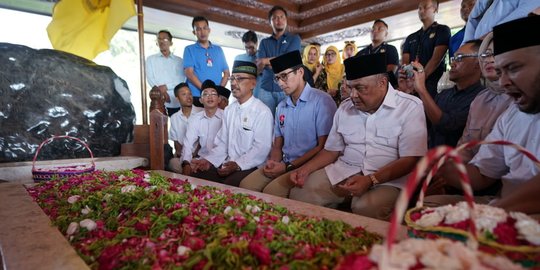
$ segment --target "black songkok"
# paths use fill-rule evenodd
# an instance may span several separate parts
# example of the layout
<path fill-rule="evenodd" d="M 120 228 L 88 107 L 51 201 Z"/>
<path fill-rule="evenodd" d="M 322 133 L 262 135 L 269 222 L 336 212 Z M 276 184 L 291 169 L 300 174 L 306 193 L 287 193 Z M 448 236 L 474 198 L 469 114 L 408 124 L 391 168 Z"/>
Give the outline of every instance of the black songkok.
<path fill-rule="evenodd" d="M 357 56 L 347 58 L 344 62 L 346 77 L 347 80 L 353 80 L 377 74 L 381 74 L 386 73 L 387 68 L 386 61 L 386 53 L 376 53 L 378 54 L 373 54 Z"/>
<path fill-rule="evenodd" d="M 292 68 L 297 66 L 302 65 L 302 58 L 299 51 L 295 50 L 281 55 L 270 60 L 271 65 L 274 73 L 277 74 L 289 68 Z"/>
<path fill-rule="evenodd" d="M 494 54 L 497 55 L 514 50 L 527 47 L 540 45 L 540 35 L 536 32 L 540 27 L 540 16 L 532 16 L 518 19 L 498 25 L 493 28 L 493 34 Z"/>

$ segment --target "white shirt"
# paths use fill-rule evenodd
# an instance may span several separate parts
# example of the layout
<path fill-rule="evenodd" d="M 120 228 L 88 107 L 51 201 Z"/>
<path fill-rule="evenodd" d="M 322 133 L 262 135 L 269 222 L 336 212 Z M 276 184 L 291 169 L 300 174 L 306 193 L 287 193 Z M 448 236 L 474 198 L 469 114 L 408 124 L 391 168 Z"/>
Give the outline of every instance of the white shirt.
<path fill-rule="evenodd" d="M 186 81 L 183 68 L 183 59 L 171 53 L 167 58 L 161 53 L 157 53 L 148 57 L 146 61 L 146 75 L 148 83 L 150 87 L 162 85 L 167 85 L 167 92 L 171 101 L 164 104 L 168 108 L 179 108 L 180 104 L 174 93 L 174 87 L 180 83 Z"/>
<path fill-rule="evenodd" d="M 356 109 L 350 99 L 345 100 L 338 109 L 334 117 L 333 125 L 324 148 L 329 151 L 337 151 L 341 152 L 337 161 L 326 166 L 325 170 L 331 183 L 335 185 L 353 175 L 361 172 L 365 175 L 373 173 L 382 167 L 402 157 L 413 156 L 417 157 L 425 155 L 427 151 L 427 134 L 425 114 L 421 100 L 413 96 L 394 90 L 390 84 L 384 101 L 375 113 L 371 114 Z M 385 183 L 384 184 L 402 188 L 408 175 Z"/>
<path fill-rule="evenodd" d="M 181 160 L 190 162 L 192 160 L 193 152 L 196 148 L 192 147 L 198 143 L 201 147 L 199 150 L 198 155 L 204 158 L 209 154 L 211 149 L 215 147 L 214 141 L 218 132 L 222 125 L 223 114 L 223 110 L 218 108 L 212 117 L 208 117 L 205 111 L 198 112 L 189 118 L 185 137 L 183 143 L 182 155 Z"/>
<path fill-rule="evenodd" d="M 529 180 L 540 172 L 531 160 L 510 146 L 494 145 L 481 145 L 478 154 L 472 159 L 470 163 L 478 167 L 481 173 L 488 177 L 496 179 L 502 179 L 502 197 L 506 196 L 512 192 L 517 186 Z M 485 141 L 503 140 L 512 142 L 525 148 L 538 158 L 540 155 L 540 113 L 534 114 L 528 114 L 521 112 L 515 104 L 512 104 L 499 118 L 496 122 L 491 133 L 486 137 Z"/>
<path fill-rule="evenodd" d="M 182 110 L 177 111 L 179 112 L 173 114 L 170 118 L 171 125 L 169 131 L 169 140 L 177 141 L 178 143 L 182 144 L 184 140 L 187 128 L 188 122 L 188 118 L 183 114 Z M 191 116 L 203 110 L 203 108 L 192 106 Z"/>
<path fill-rule="evenodd" d="M 222 126 L 215 141 L 215 146 L 208 155 L 206 159 L 217 168 L 225 161 L 235 161 L 242 170 L 247 170 L 258 166 L 264 163 L 270 151 L 272 143 L 273 127 L 273 117 L 269 108 L 258 99 L 253 96 L 243 104 L 239 104 L 237 100 L 225 108 Z"/>

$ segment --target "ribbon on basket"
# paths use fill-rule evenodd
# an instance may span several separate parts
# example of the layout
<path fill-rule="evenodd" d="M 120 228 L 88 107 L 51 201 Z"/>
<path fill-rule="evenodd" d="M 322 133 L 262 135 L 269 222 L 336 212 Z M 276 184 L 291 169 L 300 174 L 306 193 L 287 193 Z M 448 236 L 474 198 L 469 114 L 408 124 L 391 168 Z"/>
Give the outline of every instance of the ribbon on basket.
<path fill-rule="evenodd" d="M 41 143 L 37 149 L 33 159 L 32 166 L 32 174 L 34 182 L 38 182 L 50 180 L 54 177 L 67 177 L 69 176 L 92 172 L 96 169 L 93 153 L 87 144 L 83 141 L 77 138 L 71 136 L 65 135 L 61 135 L 59 136 L 53 136 L 45 140 Z M 85 149 L 89 152 L 90 158 L 90 164 L 66 166 L 60 166 L 48 168 L 36 168 L 36 161 L 39 154 L 42 148 L 46 145 L 57 139 L 67 139 L 74 140 L 83 145 Z"/>
<path fill-rule="evenodd" d="M 405 190 L 400 194 L 392 220 L 392 226 L 398 226 L 393 221 L 400 221 L 404 217 L 412 235 L 423 237 L 442 237 L 462 240 L 467 239 L 467 244 L 472 248 L 498 254 L 502 254 L 527 267 L 540 266 L 540 246 L 533 241 L 534 237 L 527 231 L 540 231 L 540 224 L 524 214 L 514 212 L 509 214 L 502 209 L 486 205 L 474 206 L 472 191 L 469 178 L 458 154 L 463 149 L 483 144 L 491 144 L 511 147 L 528 158 L 540 169 L 540 162 L 534 155 L 524 148 L 511 142 L 499 140 L 500 141 L 473 141 L 456 148 L 444 146 L 433 149 L 418 163 L 416 168 L 409 178 Z M 463 208 L 465 204 L 459 203 L 454 206 L 443 206 L 436 208 L 424 208 L 423 203 L 425 192 L 430 181 L 440 167 L 448 160 L 453 160 L 459 173 L 468 209 Z M 511 226 L 519 234 L 513 242 L 498 242 L 500 238 L 496 233 L 495 226 Z M 403 216 L 405 210 L 415 188 L 423 178 L 425 173 L 426 176 L 415 208 L 411 209 Z M 468 231 L 455 227 L 456 222 L 469 222 Z M 385 251 L 389 250 L 395 235 L 389 233 Z M 459 211 L 469 212 L 468 221 L 465 216 L 461 215 Z M 518 242 L 518 238 L 527 240 Z M 456 213 L 461 218 L 456 220 Z M 454 221 L 447 222 L 447 217 Z M 490 225 L 486 225 L 486 221 L 489 221 Z M 524 230 L 523 226 L 530 226 Z M 517 223 L 521 224 L 519 229 Z M 480 227 L 477 227 L 479 221 Z"/>

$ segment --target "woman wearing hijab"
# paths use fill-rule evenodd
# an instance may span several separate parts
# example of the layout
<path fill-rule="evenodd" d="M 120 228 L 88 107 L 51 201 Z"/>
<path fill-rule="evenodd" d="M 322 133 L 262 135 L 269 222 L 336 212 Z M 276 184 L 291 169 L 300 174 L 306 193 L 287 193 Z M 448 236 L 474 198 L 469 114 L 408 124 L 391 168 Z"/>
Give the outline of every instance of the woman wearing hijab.
<path fill-rule="evenodd" d="M 311 72 L 313 79 L 314 83 L 316 81 L 321 72 L 323 68 L 319 61 L 320 55 L 319 47 L 315 45 L 309 45 L 304 48 L 303 55 L 303 63 L 306 68 Z"/>
<path fill-rule="evenodd" d="M 343 61 L 348 58 L 356 55 L 358 50 L 357 46 L 355 45 L 355 41 L 345 41 L 345 46 L 343 49 L 342 59 Z"/>
<path fill-rule="evenodd" d="M 339 84 L 343 78 L 344 72 L 344 67 L 341 60 L 338 49 L 334 46 L 329 46 L 326 50 L 324 55 L 323 64 L 323 68 L 320 73 L 315 82 L 315 88 L 322 90 L 330 94 L 335 101 L 338 106 L 341 100 L 339 90 Z"/>

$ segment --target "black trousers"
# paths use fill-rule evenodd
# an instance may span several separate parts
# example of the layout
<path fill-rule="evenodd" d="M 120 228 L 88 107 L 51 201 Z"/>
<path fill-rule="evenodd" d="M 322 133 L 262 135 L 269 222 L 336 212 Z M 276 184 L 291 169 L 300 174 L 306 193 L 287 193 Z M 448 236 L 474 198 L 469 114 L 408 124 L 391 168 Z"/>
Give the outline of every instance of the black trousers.
<path fill-rule="evenodd" d="M 241 181 L 247 176 L 257 169 L 256 167 L 248 170 L 237 171 L 225 177 L 218 176 L 217 170 L 213 165 L 209 170 L 192 174 L 191 176 L 215 182 L 221 183 L 232 186 L 238 187 Z"/>

